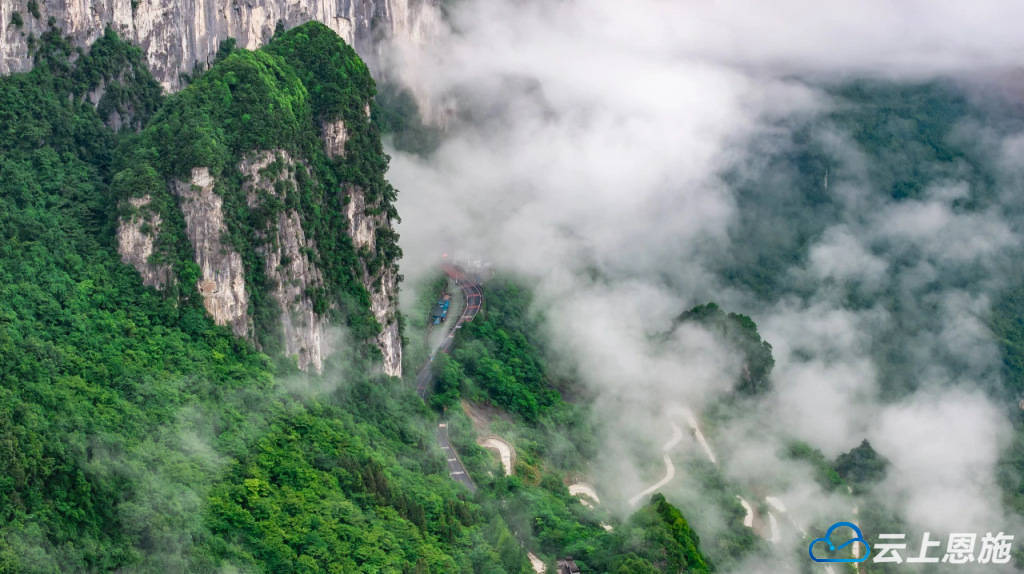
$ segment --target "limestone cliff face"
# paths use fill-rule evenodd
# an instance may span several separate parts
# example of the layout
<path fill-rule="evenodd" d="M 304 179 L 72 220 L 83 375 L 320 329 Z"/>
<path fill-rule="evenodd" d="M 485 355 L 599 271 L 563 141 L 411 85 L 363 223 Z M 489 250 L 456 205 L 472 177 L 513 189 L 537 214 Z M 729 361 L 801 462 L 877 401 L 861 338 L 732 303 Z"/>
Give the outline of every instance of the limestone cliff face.
<path fill-rule="evenodd" d="M 362 283 L 370 295 L 372 311 L 382 330 L 377 337 L 377 344 L 383 355 L 385 373 L 391 376 L 402 376 L 402 357 L 401 340 L 397 318 L 398 273 L 392 263 L 376 273 L 371 273 L 364 259 Z M 391 229 L 392 223 L 384 213 L 375 213 L 374 206 L 367 206 L 364 191 L 357 186 L 348 185 L 346 189 L 348 202 L 345 208 L 349 226 L 349 233 L 358 252 L 365 254 L 375 254 L 378 229 Z M 322 133 L 327 156 L 333 158 L 343 157 L 347 133 L 344 125 L 340 119 L 324 124 Z M 370 111 L 367 106 L 366 113 Z"/>
<path fill-rule="evenodd" d="M 325 24 L 351 45 L 372 65 L 378 58 L 379 39 L 393 37 L 418 43 L 436 30 L 439 16 L 438 0 L 37 0 L 39 17 L 32 16 L 27 7 L 28 0 L 4 0 L 0 5 L 0 74 L 27 70 L 31 65 L 27 42 L 29 34 L 41 35 L 51 16 L 59 28 L 79 46 L 89 46 L 108 25 L 143 50 L 154 77 L 170 92 L 181 87 L 180 73 L 191 71 L 197 63 L 206 64 L 216 53 L 220 42 L 230 37 L 236 38 L 240 47 L 255 49 L 266 43 L 273 34 L 279 20 L 288 28 L 313 19 Z M 24 23 L 21 28 L 11 25 L 12 13 L 18 11 Z"/>
<path fill-rule="evenodd" d="M 393 264 L 372 273 L 365 258 L 363 264 L 363 284 L 369 293 L 371 300 L 371 310 L 382 329 L 377 338 L 377 344 L 381 351 L 384 359 L 384 373 L 393 376 L 402 376 L 402 350 L 397 315 L 398 274 Z M 348 198 L 346 210 L 350 233 L 357 250 L 362 254 L 372 254 L 376 252 L 376 242 L 378 229 L 390 229 L 391 223 L 386 216 L 368 211 L 363 190 L 357 186 L 348 186 L 346 190 Z"/>
<path fill-rule="evenodd" d="M 257 112 L 239 104 L 223 113 L 202 116 L 210 124 L 182 130 L 176 138 L 165 138 L 167 126 L 192 126 L 190 113 L 205 90 L 218 90 L 222 69 L 215 67 L 176 98 L 163 99 L 161 113 L 140 134 L 161 161 L 142 155 L 116 176 L 119 198 L 151 193 L 153 200 L 129 200 L 136 213 L 156 213 L 138 206 L 160 204 L 166 232 L 179 234 L 180 225 L 174 205 L 181 213 L 185 236 L 164 237 L 156 243 L 175 264 L 173 270 L 148 268 L 157 234 L 147 235 L 162 222 L 125 216 L 119 223 L 119 243 L 124 260 L 137 268 L 145 281 L 159 288 L 177 280 L 176 293 L 198 293 L 210 317 L 269 352 L 294 357 L 302 370 L 321 372 L 332 349 L 327 321 L 334 316 L 352 326 L 361 350 L 371 337 L 383 357 L 383 373 L 401 376 L 402 353 L 397 306 L 399 248 L 393 227 L 395 191 L 384 179 L 385 158 L 371 117 L 372 80 L 351 49 L 321 24 L 311 23 L 282 34 L 265 52 L 280 55 L 286 66 L 302 72 L 307 91 L 298 89 L 294 80 L 258 73 L 253 81 L 265 82 L 268 95 L 294 88 L 297 97 L 350 82 L 336 102 L 325 103 L 309 98 L 315 113 L 280 130 L 263 130 L 258 139 L 241 137 L 240 126 L 225 119 Z M 218 150 L 208 167 L 186 168 L 206 155 L 180 155 L 179 151 L 200 143 Z M 305 136 L 318 133 L 329 162 L 317 150 L 311 155 L 306 139 L 297 144 L 295 133 Z M 250 0 L 264 6 L 306 6 L 302 0 Z M 353 65 L 318 68 L 321 53 Z M 238 56 L 233 65 L 258 67 L 260 55 Z M 91 102 L 102 101 L 102 84 L 82 95 Z M 359 2 L 340 0 L 332 9 L 352 11 Z M 189 137 L 203 133 L 216 135 L 212 141 L 194 142 Z M 357 303 L 366 300 L 355 281 L 361 283 L 369 300 L 369 310 Z M 136 16 L 147 7 L 146 0 L 136 0 Z M 197 264 L 198 272 L 178 260 L 184 258 Z M 374 317 L 379 330 L 371 329 L 367 311 Z M 336 188 L 327 190 L 320 184 L 330 181 Z M 385 5 L 390 10 L 399 4 L 392 0 Z"/>
<path fill-rule="evenodd" d="M 348 139 L 348 134 L 344 122 L 340 119 L 326 122 L 322 129 L 322 135 L 326 153 L 331 159 L 345 157 L 345 144 Z"/>
<path fill-rule="evenodd" d="M 214 192 L 214 180 L 206 167 L 193 168 L 190 182 L 175 181 L 172 187 L 180 199 L 179 203 L 186 225 L 186 234 L 194 250 L 195 260 L 201 271 L 201 279 L 196 287 L 202 297 L 204 306 L 217 324 L 230 326 L 237 336 L 251 337 L 253 328 L 249 312 L 242 256 L 223 240 L 227 230 L 222 209 L 223 199 Z"/>
<path fill-rule="evenodd" d="M 402 373 L 402 353 L 401 340 L 397 316 L 397 288 L 398 284 L 397 273 L 390 267 L 376 279 L 372 281 L 370 286 L 371 302 L 371 308 L 375 317 L 381 326 L 381 331 L 377 337 L 377 342 L 383 356 L 384 371 L 387 375 L 400 377 Z"/>
<path fill-rule="evenodd" d="M 163 289 L 171 279 L 171 267 L 166 264 L 154 264 L 149 261 L 154 252 L 155 240 L 160 231 L 162 221 L 160 215 L 147 209 L 152 201 L 151 196 L 147 194 L 143 197 L 127 199 L 133 211 L 130 216 L 120 218 L 117 235 L 118 249 L 123 262 L 130 264 L 139 272 L 145 285 Z"/>
<path fill-rule="evenodd" d="M 281 334 L 285 355 L 296 357 L 299 368 L 306 371 L 322 372 L 324 358 L 330 353 L 325 320 L 314 311 L 309 289 L 323 286 L 322 273 L 310 260 L 306 253 L 315 251 L 316 247 L 306 237 L 299 214 L 293 208 L 279 211 L 275 221 L 270 222 L 269 229 L 261 230 L 265 244 L 256 250 L 264 257 L 264 269 L 273 298 L 281 310 L 280 320 Z M 257 209 L 267 196 L 285 202 L 278 189 L 299 189 L 294 174 L 295 162 L 287 152 L 280 150 L 257 153 L 238 164 L 239 170 L 247 180 L 244 186 L 248 207 Z M 275 176 L 268 174 L 267 167 L 278 161 L 282 165 Z"/>

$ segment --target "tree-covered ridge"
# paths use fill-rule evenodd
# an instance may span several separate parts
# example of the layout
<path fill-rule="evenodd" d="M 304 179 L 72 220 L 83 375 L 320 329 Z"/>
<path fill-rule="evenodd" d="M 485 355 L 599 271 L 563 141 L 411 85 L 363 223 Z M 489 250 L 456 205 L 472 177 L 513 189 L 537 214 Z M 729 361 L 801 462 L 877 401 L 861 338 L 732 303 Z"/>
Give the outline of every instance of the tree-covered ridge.
<path fill-rule="evenodd" d="M 482 393 L 488 401 L 531 422 L 536 422 L 541 414 L 562 401 L 547 376 L 539 338 L 540 319 L 530 316 L 531 292 L 522 285 L 506 278 L 488 282 L 486 306 L 480 317 L 464 326 L 460 333 L 458 347 L 449 358 L 436 365 L 437 376 L 436 393 L 432 403 L 439 407 L 451 406 L 461 394 L 475 398 Z"/>
<path fill-rule="evenodd" d="M 188 181 L 192 168 L 207 167 L 216 182 L 215 192 L 223 198 L 230 244 L 242 256 L 258 344 L 273 355 L 280 346 L 277 326 L 281 310 L 269 295 L 269 286 L 260 252 L 271 242 L 278 215 L 284 209 L 296 209 L 312 248 L 306 254 L 323 275 L 323 285 L 312 287 L 308 294 L 317 313 L 346 324 L 357 340 L 368 341 L 381 330 L 369 309 L 369 297 L 362 278 L 364 268 L 373 276 L 385 269 L 396 270 L 400 252 L 397 234 L 387 226 L 378 227 L 375 253 L 357 253 L 348 229 L 344 206 L 354 188 L 364 193 L 368 212 L 379 214 L 387 221 L 398 217 L 394 207 L 395 191 L 384 178 L 389 158 L 382 151 L 379 134 L 367 112 L 376 90 L 365 64 L 333 31 L 316 22 L 278 33 L 269 45 L 254 52 L 225 46 L 210 69 L 195 77 L 187 88 L 169 97 L 139 136 L 125 138 L 114 175 L 117 198 L 150 196 L 149 210 L 157 212 L 166 225 L 156 239 L 156 261 L 171 264 L 180 285 L 194 286 L 198 270 L 194 267 L 177 202 L 163 181 Z M 272 178 L 284 172 L 295 184 L 278 182 L 276 197 L 264 197 L 257 207 L 251 205 L 244 188 L 247 181 L 238 166 L 255 153 L 276 152 L 279 159 L 266 168 Z M 321 134 L 325 121 L 344 120 L 346 137 L 344 157 L 327 158 Z M 173 295 L 189 297 L 188 289 L 170 289 Z M 375 357 L 376 349 L 366 344 L 362 351 Z M 282 160 L 281 152 L 288 153 L 289 161 Z"/>
<path fill-rule="evenodd" d="M 625 542 L 623 549 L 644 559 L 662 571 L 700 573 L 712 572 L 713 568 L 701 554 L 699 550 L 699 538 L 677 508 L 668 503 L 662 495 L 655 494 L 648 505 L 631 517 L 629 525 L 646 530 L 642 542 L 634 541 Z M 619 572 L 624 571 L 620 565 Z"/>
<path fill-rule="evenodd" d="M 299 81 L 293 69 L 280 59 L 262 51 L 236 50 L 216 64 L 182 91 L 170 97 L 143 132 L 141 148 L 134 157 L 152 162 L 163 175 L 186 178 L 193 167 L 208 167 L 214 177 L 220 176 L 236 157 L 249 151 L 280 149 L 298 153 L 315 145 L 315 133 L 310 133 L 312 115 L 305 86 Z"/>
<path fill-rule="evenodd" d="M 396 572 L 515 571 L 523 556 L 502 518 L 473 503 L 446 477 L 420 402 L 412 392 L 391 391 L 352 361 L 342 386 L 335 377 L 302 379 L 211 321 L 195 297 L 169 297 L 142 286 L 136 271 L 121 262 L 114 243 L 119 199 L 143 191 L 166 195 L 166 158 L 150 146 L 164 121 L 186 113 L 180 102 L 201 103 L 211 94 L 230 94 L 231 75 L 258 83 L 235 89 L 254 109 L 262 98 L 291 98 L 292 109 L 255 120 L 272 124 L 302 116 L 302 86 L 279 57 L 241 53 L 225 59 L 193 93 L 169 98 L 141 134 L 111 132 L 90 102 L 80 97 L 93 81 L 76 66 L 93 65 L 128 83 L 141 77 L 116 70 L 116 62 L 131 62 L 134 52 L 107 36 L 105 51 L 73 62 L 64 42 L 55 34 L 40 43 L 38 65 L 32 72 L 0 78 L 0 444 L 0 572 L 127 571 L 220 571 L 233 568 L 260 571 Z M 212 129 L 208 140 L 230 151 L 241 140 L 205 119 L 188 125 Z M 180 237 L 181 217 L 165 219 L 163 228 Z M 184 265 L 179 242 L 168 252 Z"/>
<path fill-rule="evenodd" d="M 743 355 L 744 368 L 736 387 L 737 391 L 747 394 L 756 394 L 766 392 L 771 389 L 770 373 L 774 366 L 771 344 L 762 339 L 753 320 L 745 315 L 725 312 L 714 303 L 708 303 L 703 305 L 699 305 L 681 314 L 676 320 L 676 325 L 688 322 L 695 322 L 706 328 Z"/>
<path fill-rule="evenodd" d="M 838 456 L 834 464 L 835 472 L 853 487 L 855 492 L 866 492 L 873 485 L 884 479 L 890 462 L 875 450 L 865 438 L 858 446 Z"/>

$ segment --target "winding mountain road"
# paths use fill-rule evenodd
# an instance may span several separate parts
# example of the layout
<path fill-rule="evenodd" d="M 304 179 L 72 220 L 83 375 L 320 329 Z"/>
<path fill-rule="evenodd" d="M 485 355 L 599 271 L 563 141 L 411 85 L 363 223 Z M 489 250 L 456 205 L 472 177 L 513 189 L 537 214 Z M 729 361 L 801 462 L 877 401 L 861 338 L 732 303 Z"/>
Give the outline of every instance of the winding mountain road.
<path fill-rule="evenodd" d="M 432 381 L 432 363 L 438 353 L 449 353 L 453 344 L 455 333 L 461 328 L 464 323 L 472 321 L 479 311 L 483 300 L 482 288 L 478 282 L 456 267 L 446 264 L 443 269 L 448 276 L 456 281 L 462 290 L 465 302 L 465 307 L 457 320 L 451 328 L 438 348 L 432 351 L 428 360 L 419 371 L 416 378 L 416 390 L 421 399 L 425 399 Z"/>
<path fill-rule="evenodd" d="M 496 452 L 499 456 L 505 476 L 511 476 L 513 471 L 515 452 L 511 444 L 498 436 L 492 435 L 478 440 L 478 444 L 483 447 Z"/>
<path fill-rule="evenodd" d="M 475 493 L 477 488 L 468 473 L 457 453 L 451 445 L 448 435 L 447 423 L 438 423 L 437 440 L 439 445 L 446 456 L 449 475 L 452 479 L 466 486 L 470 491 Z"/>
<path fill-rule="evenodd" d="M 568 486 L 568 490 L 571 496 L 575 496 L 578 497 L 583 505 L 589 508 L 594 508 L 594 504 L 599 504 L 600 500 L 593 486 L 587 483 L 578 482 Z"/>
<path fill-rule="evenodd" d="M 644 497 L 653 493 L 671 481 L 675 475 L 675 467 L 668 452 L 681 442 L 683 435 L 682 430 L 673 422 L 671 425 L 673 433 L 669 441 L 662 447 L 663 453 L 663 461 L 666 468 L 665 475 L 657 482 L 630 499 L 629 504 L 635 507 Z"/>
<path fill-rule="evenodd" d="M 443 341 L 430 355 L 428 360 L 418 372 L 415 380 L 417 393 L 424 402 L 433 381 L 432 363 L 438 353 L 449 353 L 453 345 L 456 332 L 466 323 L 473 320 L 480 310 L 483 302 L 482 288 L 478 281 L 455 266 L 445 264 L 443 268 L 444 272 L 460 286 L 464 297 L 465 307 L 456 322 L 449 330 Z M 445 454 L 450 478 L 458 482 L 475 494 L 477 488 L 450 441 L 447 422 L 439 422 L 437 432 L 437 440 L 440 447 Z M 511 473 L 512 455 L 511 447 L 506 441 L 500 441 L 511 450 L 507 454 L 501 450 L 497 444 L 484 445 L 498 449 L 507 475 Z M 538 574 L 543 574 L 547 571 L 544 562 L 532 552 L 528 552 L 527 556 L 534 571 Z"/>
<path fill-rule="evenodd" d="M 417 393 L 424 402 L 433 381 L 432 363 L 437 354 L 450 352 L 456 331 L 465 323 L 473 320 L 481 308 L 483 298 L 482 289 L 478 282 L 455 266 L 446 265 L 442 268 L 448 276 L 456 281 L 464 294 L 465 306 L 457 321 L 453 324 L 442 343 L 431 353 L 429 359 L 418 372 L 415 380 Z M 475 493 L 477 488 L 449 439 L 447 422 L 439 422 L 437 430 L 437 441 L 446 458 L 449 476 Z"/>

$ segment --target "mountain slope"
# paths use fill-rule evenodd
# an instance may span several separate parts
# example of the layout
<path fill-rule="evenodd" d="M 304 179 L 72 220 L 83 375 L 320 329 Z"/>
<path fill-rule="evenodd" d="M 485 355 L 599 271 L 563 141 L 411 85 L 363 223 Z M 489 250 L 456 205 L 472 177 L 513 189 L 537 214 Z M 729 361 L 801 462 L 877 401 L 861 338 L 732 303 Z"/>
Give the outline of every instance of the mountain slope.
<path fill-rule="evenodd" d="M 401 347 L 396 307 L 398 246 L 392 227 L 394 191 L 383 178 L 388 162 L 368 113 L 375 85 L 355 52 L 323 25 L 311 23 L 282 34 L 264 50 L 222 52 L 216 65 L 178 94 L 172 95 L 141 134 L 127 139 L 112 188 L 122 206 L 119 234 L 121 257 L 135 265 L 146 283 L 183 297 L 198 296 L 215 321 L 252 340 L 269 354 L 295 357 L 300 369 L 320 371 L 336 345 L 328 323 L 345 323 L 356 340 L 376 339 L 386 374 L 401 375 Z"/>
<path fill-rule="evenodd" d="M 442 473 L 443 462 L 432 448 L 430 429 L 412 392 L 394 394 L 372 377 L 366 360 L 345 360 L 346 385 L 336 376 L 307 379 L 214 322 L 187 274 L 198 274 L 186 222 L 163 176 L 188 163 L 146 154 L 155 132 L 180 109 L 184 98 L 199 97 L 203 86 L 222 86 L 223 77 L 272 71 L 274 82 L 246 86 L 258 98 L 298 96 L 306 92 L 296 73 L 280 56 L 235 53 L 197 82 L 196 95 L 157 103 L 161 108 L 141 134 L 112 132 L 84 94 L 83 67 L 90 59 L 69 63 L 70 46 L 56 34 L 43 39 L 33 72 L 0 79 L 0 572 L 220 570 L 468 571 L 515 555 L 507 570 L 515 572 L 520 558 L 500 545 L 516 546 L 500 518 L 464 498 Z M 142 262 L 170 267 L 164 292 L 144 286 L 136 270 L 120 261 L 117 231 L 127 217 L 118 200 L 144 190 L 152 194 L 148 214 L 163 216 L 154 241 L 154 256 Z M 114 42 L 102 63 L 138 63 L 139 52 Z M 319 145 L 319 133 L 310 122 L 293 141 Z M 367 297 L 354 299 L 350 313 L 373 319 Z M 222 157 L 231 159 L 233 139 L 207 140 L 223 144 Z M 325 286 L 330 281 L 331 263 L 324 263 Z M 275 113 L 274 122 L 301 116 Z M 212 124 L 218 137 L 231 132 Z M 364 264 L 354 260 L 354 278 Z"/>

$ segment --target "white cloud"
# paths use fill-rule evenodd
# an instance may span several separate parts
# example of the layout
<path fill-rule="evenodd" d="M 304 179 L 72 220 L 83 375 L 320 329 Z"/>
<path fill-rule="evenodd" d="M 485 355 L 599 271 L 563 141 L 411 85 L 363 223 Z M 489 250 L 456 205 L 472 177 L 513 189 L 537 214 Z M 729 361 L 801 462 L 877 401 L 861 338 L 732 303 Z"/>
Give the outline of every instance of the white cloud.
<path fill-rule="evenodd" d="M 1007 442 L 1010 428 L 1002 414 L 981 394 L 966 392 L 938 392 L 934 389 L 926 389 L 904 402 L 887 406 L 871 436 L 872 444 L 891 458 L 892 467 L 884 487 L 895 493 L 891 500 L 901 501 L 899 507 L 915 525 L 926 525 L 941 532 L 951 532 L 993 529 L 1005 524 L 1005 519 L 992 503 L 993 495 L 997 490 L 990 471 Z"/>
<path fill-rule="evenodd" d="M 452 120 L 446 142 L 427 160 L 395 152 L 390 177 L 399 189 L 404 272 L 411 278 L 433 267 L 441 252 L 472 252 L 533 279 L 558 349 L 578 362 L 580 375 L 598 394 L 597 411 L 608 425 L 606 479 L 626 492 L 640 483 L 631 457 L 660 445 L 677 408 L 704 404 L 729 387 L 738 369 L 735 357 L 700 329 L 684 328 L 658 343 L 680 311 L 708 300 L 751 313 L 776 351 L 775 394 L 732 428 L 719 429 L 728 472 L 749 482 L 780 476 L 798 514 L 809 517 L 817 491 L 806 469 L 778 459 L 779 446 L 788 439 L 803 438 L 833 456 L 869 437 L 896 469 L 884 488 L 917 525 L 952 526 L 944 507 L 975 505 L 969 520 L 1002 520 L 991 473 L 1007 425 L 1001 411 L 972 389 L 997 377 L 998 353 L 983 324 L 992 297 L 1008 280 L 1004 258 L 1021 244 L 1017 226 L 998 204 L 969 212 L 959 205 L 973 185 L 959 180 L 936 183 L 916 199 L 897 202 L 871 182 L 870 159 L 847 132 L 825 123 L 810 135 L 830 159 L 828 192 L 838 212 L 781 273 L 794 285 L 781 300 L 763 300 L 720 277 L 718 262 L 737 253 L 758 253 L 764 245 L 735 244 L 729 239 L 744 208 L 724 173 L 737 170 L 764 194 L 799 194 L 782 174 L 769 172 L 764 155 L 785 152 L 771 137 L 759 148 L 750 147 L 753 136 L 776 135 L 785 140 L 793 126 L 836 105 L 812 83 L 866 75 L 915 79 L 939 73 L 1010 84 L 1015 70 L 1024 39 L 1017 29 L 1024 7 L 1014 3 L 908 2 L 666 2 L 492 2 L 467 0 L 454 6 L 454 31 L 423 51 L 396 49 L 393 61 L 423 102 L 456 102 L 464 121 Z M 984 145 L 1000 163 L 997 199 L 1020 202 L 1009 184 L 1020 181 L 1021 137 L 1003 140 L 992 127 L 965 126 L 954 136 Z M 877 358 L 880 340 L 897 346 L 922 391 L 900 399 Z M 883 300 L 851 303 L 850 287 Z"/>

